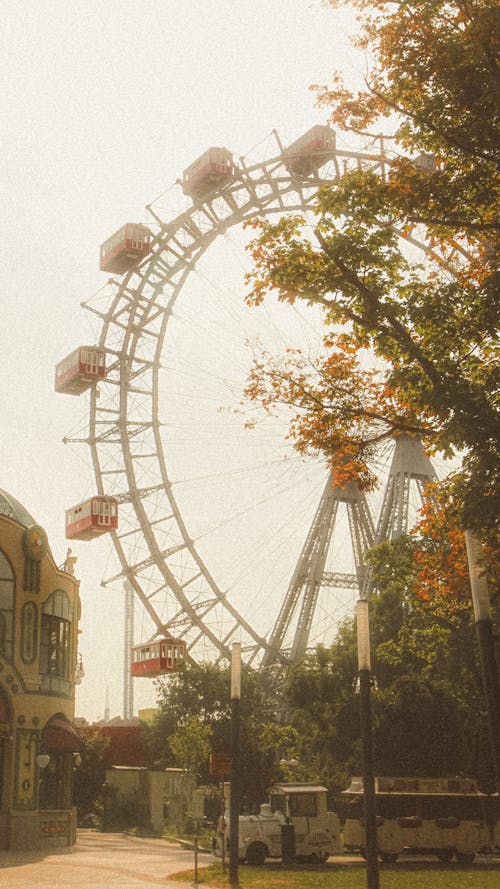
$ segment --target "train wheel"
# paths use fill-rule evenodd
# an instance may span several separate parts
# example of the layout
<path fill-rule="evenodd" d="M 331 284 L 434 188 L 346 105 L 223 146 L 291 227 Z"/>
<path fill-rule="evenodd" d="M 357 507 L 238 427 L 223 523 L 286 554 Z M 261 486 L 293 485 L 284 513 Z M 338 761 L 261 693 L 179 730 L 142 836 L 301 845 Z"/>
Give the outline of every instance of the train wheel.
<path fill-rule="evenodd" d="M 395 863 L 398 859 L 398 853 L 391 853 L 379 850 L 379 854 L 382 862 L 387 863 Z"/>
<path fill-rule="evenodd" d="M 266 846 L 262 843 L 257 842 L 250 845 L 247 850 L 246 859 L 249 865 L 256 866 L 260 866 L 264 864 L 268 853 Z"/>
<path fill-rule="evenodd" d="M 473 862 L 475 857 L 475 852 L 458 852 L 457 850 L 456 856 L 459 863 L 465 864 L 469 864 Z"/>
<path fill-rule="evenodd" d="M 452 860 L 454 853 L 452 849 L 439 849 L 436 854 L 438 859 L 442 862 L 446 863 Z"/>

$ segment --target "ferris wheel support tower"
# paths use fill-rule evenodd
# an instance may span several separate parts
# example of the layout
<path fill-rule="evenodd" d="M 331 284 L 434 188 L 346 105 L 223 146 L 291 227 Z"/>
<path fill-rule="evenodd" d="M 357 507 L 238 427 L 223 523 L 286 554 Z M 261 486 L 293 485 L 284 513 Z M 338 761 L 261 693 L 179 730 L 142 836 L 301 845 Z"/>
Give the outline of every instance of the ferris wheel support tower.
<path fill-rule="evenodd" d="M 293 662 L 301 659 L 307 651 L 313 614 L 321 587 L 357 590 L 360 597 L 367 598 L 373 587 L 371 571 L 364 561 L 364 556 L 369 548 L 378 543 L 407 533 L 410 526 L 410 506 L 412 487 L 416 486 L 421 503 L 427 484 L 437 478 L 431 462 L 426 456 L 420 439 L 404 435 L 397 438 L 376 531 L 365 496 L 354 481 L 343 487 L 334 486 L 330 475 L 300 555 L 277 619 L 270 637 L 270 648 L 264 652 L 262 666 L 268 666 L 284 659 Z M 328 551 L 334 533 L 340 505 L 347 510 L 355 573 L 349 574 L 325 570 Z M 284 641 L 294 630 L 293 641 L 288 652 Z"/>
<path fill-rule="evenodd" d="M 313 616 L 321 587 L 348 589 L 360 589 L 364 580 L 365 568 L 362 555 L 374 543 L 374 526 L 365 496 L 354 482 L 342 487 L 334 486 L 330 474 L 298 561 L 282 606 L 270 638 L 270 648 L 264 654 L 262 664 L 267 667 L 278 659 L 278 652 L 284 653 L 286 635 L 291 627 L 296 627 L 288 659 L 293 662 L 301 658 L 307 649 Z M 336 523 L 338 511 L 342 506 L 346 509 L 349 523 L 350 535 L 356 573 L 325 572 L 325 568 L 328 552 Z"/>

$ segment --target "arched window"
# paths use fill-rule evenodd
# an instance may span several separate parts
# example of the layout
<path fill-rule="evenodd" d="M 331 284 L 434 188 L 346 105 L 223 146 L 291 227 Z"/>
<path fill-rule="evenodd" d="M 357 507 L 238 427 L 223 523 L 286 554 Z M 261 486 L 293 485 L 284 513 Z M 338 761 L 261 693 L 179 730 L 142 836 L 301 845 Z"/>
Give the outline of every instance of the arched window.
<path fill-rule="evenodd" d="M 13 626 L 14 602 L 14 574 L 10 564 L 4 553 L 0 549 L 0 652 L 7 660 L 12 660 Z"/>
<path fill-rule="evenodd" d="M 40 672 L 42 676 L 42 690 L 58 691 L 65 694 L 69 692 L 70 659 L 71 639 L 72 606 L 68 597 L 63 591 L 57 590 L 49 596 L 42 608 L 40 658 Z"/>

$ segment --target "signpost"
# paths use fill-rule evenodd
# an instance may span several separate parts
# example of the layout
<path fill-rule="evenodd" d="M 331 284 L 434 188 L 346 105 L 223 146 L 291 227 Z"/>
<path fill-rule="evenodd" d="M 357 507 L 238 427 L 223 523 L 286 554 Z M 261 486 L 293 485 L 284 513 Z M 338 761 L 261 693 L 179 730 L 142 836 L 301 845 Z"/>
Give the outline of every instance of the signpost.
<path fill-rule="evenodd" d="M 222 753 L 210 753 L 210 774 L 215 776 L 226 777 L 231 774 L 231 758 L 230 754 Z"/>
<path fill-rule="evenodd" d="M 193 819 L 195 826 L 194 853 L 194 876 L 193 887 L 197 888 L 199 884 L 198 881 L 198 842 L 199 826 L 204 816 L 204 791 L 199 789 L 194 791 L 192 797 L 190 805 L 190 809 L 186 814 Z"/>

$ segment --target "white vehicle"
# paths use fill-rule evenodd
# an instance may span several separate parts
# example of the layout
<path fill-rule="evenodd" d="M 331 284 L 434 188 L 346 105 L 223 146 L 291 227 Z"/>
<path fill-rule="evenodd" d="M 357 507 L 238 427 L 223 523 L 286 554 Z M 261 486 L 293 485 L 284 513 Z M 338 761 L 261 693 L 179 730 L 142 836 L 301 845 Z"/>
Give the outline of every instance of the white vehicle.
<path fill-rule="evenodd" d="M 381 860 L 394 862 L 403 851 L 433 853 L 442 861 L 450 861 L 455 854 L 458 861 L 464 863 L 472 862 L 477 852 L 491 848 L 493 829 L 496 818 L 496 799 L 478 792 L 474 781 L 469 779 L 423 778 L 386 778 L 375 778 L 378 847 Z M 343 792 L 345 820 L 343 827 L 344 850 L 364 850 L 365 842 L 363 819 L 363 778 L 353 778 L 350 787 Z"/>
<path fill-rule="evenodd" d="M 321 785 L 299 783 L 295 784 L 278 784 L 272 787 L 270 793 L 270 802 L 261 805 L 259 815 L 239 816 L 239 859 L 253 865 L 262 865 L 267 858 L 282 858 L 282 826 L 288 824 L 293 825 L 295 832 L 295 856 L 297 860 L 316 862 L 325 862 L 330 855 L 341 853 L 340 820 L 336 814 L 327 810 L 327 789 Z M 219 820 L 215 853 L 219 858 L 228 847 L 229 812 Z"/>

